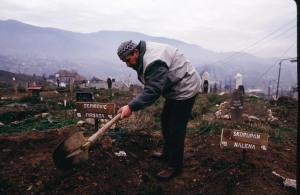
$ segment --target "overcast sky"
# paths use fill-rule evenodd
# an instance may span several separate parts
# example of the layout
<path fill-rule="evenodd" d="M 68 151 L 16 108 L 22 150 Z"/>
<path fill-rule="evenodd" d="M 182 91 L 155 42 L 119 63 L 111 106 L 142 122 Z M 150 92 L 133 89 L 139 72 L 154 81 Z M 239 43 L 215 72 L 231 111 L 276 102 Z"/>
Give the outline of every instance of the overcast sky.
<path fill-rule="evenodd" d="M 66 0 L 0 0 L 0 20 L 13 19 L 35 25 L 46 27 L 53 27 L 71 31 L 88 33 L 103 30 L 111 30 L 132 31 L 144 33 L 153 36 L 159 36 L 177 39 L 185 42 L 199 45 L 204 48 L 218 52 L 241 51 L 264 57 L 296 57 L 296 19 L 297 17 L 295 0 L 179 0 Z"/>

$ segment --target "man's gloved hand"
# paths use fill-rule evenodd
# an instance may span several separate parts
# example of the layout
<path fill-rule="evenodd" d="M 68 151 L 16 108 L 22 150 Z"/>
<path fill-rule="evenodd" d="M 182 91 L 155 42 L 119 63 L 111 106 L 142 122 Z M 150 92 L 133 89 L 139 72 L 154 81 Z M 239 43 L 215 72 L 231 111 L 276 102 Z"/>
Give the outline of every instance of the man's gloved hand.
<path fill-rule="evenodd" d="M 118 111 L 118 113 L 121 113 L 121 119 L 126 118 L 130 116 L 131 116 L 132 112 L 128 105 L 121 107 Z"/>

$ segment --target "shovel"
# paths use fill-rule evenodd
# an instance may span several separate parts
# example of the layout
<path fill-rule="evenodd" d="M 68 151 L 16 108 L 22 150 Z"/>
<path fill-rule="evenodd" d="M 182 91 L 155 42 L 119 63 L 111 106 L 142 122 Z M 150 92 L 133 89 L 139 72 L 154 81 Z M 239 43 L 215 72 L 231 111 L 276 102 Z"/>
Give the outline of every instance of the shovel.
<path fill-rule="evenodd" d="M 69 170 L 73 167 L 82 163 L 88 160 L 88 151 L 91 146 L 95 143 L 97 139 L 109 129 L 116 121 L 120 119 L 121 114 L 119 113 L 112 119 L 101 128 L 98 131 L 88 138 L 84 137 L 82 132 L 77 132 L 73 134 L 61 142 L 54 151 L 53 154 L 53 160 L 56 167 L 61 170 Z"/>

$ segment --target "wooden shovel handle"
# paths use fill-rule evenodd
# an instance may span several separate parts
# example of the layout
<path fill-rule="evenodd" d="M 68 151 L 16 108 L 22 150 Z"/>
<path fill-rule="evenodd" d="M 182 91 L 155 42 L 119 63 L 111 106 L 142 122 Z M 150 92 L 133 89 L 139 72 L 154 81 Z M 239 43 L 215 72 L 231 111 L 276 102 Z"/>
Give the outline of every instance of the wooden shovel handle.
<path fill-rule="evenodd" d="M 98 138 L 108 130 L 109 130 L 109 129 L 116 121 L 120 119 L 121 115 L 121 113 L 118 114 L 112 119 L 101 128 L 95 133 L 90 137 L 88 138 L 88 142 L 92 143 L 91 144 L 95 142 Z"/>

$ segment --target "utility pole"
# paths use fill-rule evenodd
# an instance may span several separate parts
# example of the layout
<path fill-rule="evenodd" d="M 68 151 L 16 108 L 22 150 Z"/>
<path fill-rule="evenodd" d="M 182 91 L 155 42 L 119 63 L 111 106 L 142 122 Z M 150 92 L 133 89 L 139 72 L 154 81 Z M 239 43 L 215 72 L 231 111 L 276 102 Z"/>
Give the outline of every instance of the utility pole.
<path fill-rule="evenodd" d="M 276 101 L 278 99 L 278 95 L 279 85 L 280 80 L 281 68 L 282 62 L 284 61 L 297 62 L 297 57 L 293 57 L 295 58 L 291 58 L 281 59 L 279 62 L 279 71 L 277 83 L 276 97 Z"/>
<path fill-rule="evenodd" d="M 279 65 L 279 71 L 277 83 L 276 97 L 276 101 L 278 98 L 278 94 L 279 84 L 280 78 L 281 68 L 282 60 L 280 60 Z"/>
<path fill-rule="evenodd" d="M 300 90 L 299 86 L 300 78 L 300 72 L 298 64 L 297 65 L 297 83 L 298 99 L 299 101 Z M 297 192 L 299 192 L 299 188 L 300 184 L 299 179 L 300 181 L 300 170 L 297 165 L 297 174 L 296 178 L 298 189 L 297 187 Z M 299 22 L 298 7 L 298 0 L 295 0 L 297 12 L 297 27 L 299 26 Z M 300 148 L 299 144 L 298 144 L 297 145 L 297 164 L 299 163 L 299 159 L 298 161 L 300 154 Z M 297 38 L 297 47 L 298 45 L 297 53 L 298 55 L 296 56 L 299 56 L 299 38 Z M 297 143 L 298 143 L 300 142 L 300 134 L 298 131 L 297 136 Z M 298 119 L 297 121 L 297 128 L 299 131 L 300 127 L 300 123 Z M 298 102 L 298 117 L 299 115 L 300 109 L 300 105 Z M 299 30 L 297 30 L 297 37 L 299 37 Z"/>

